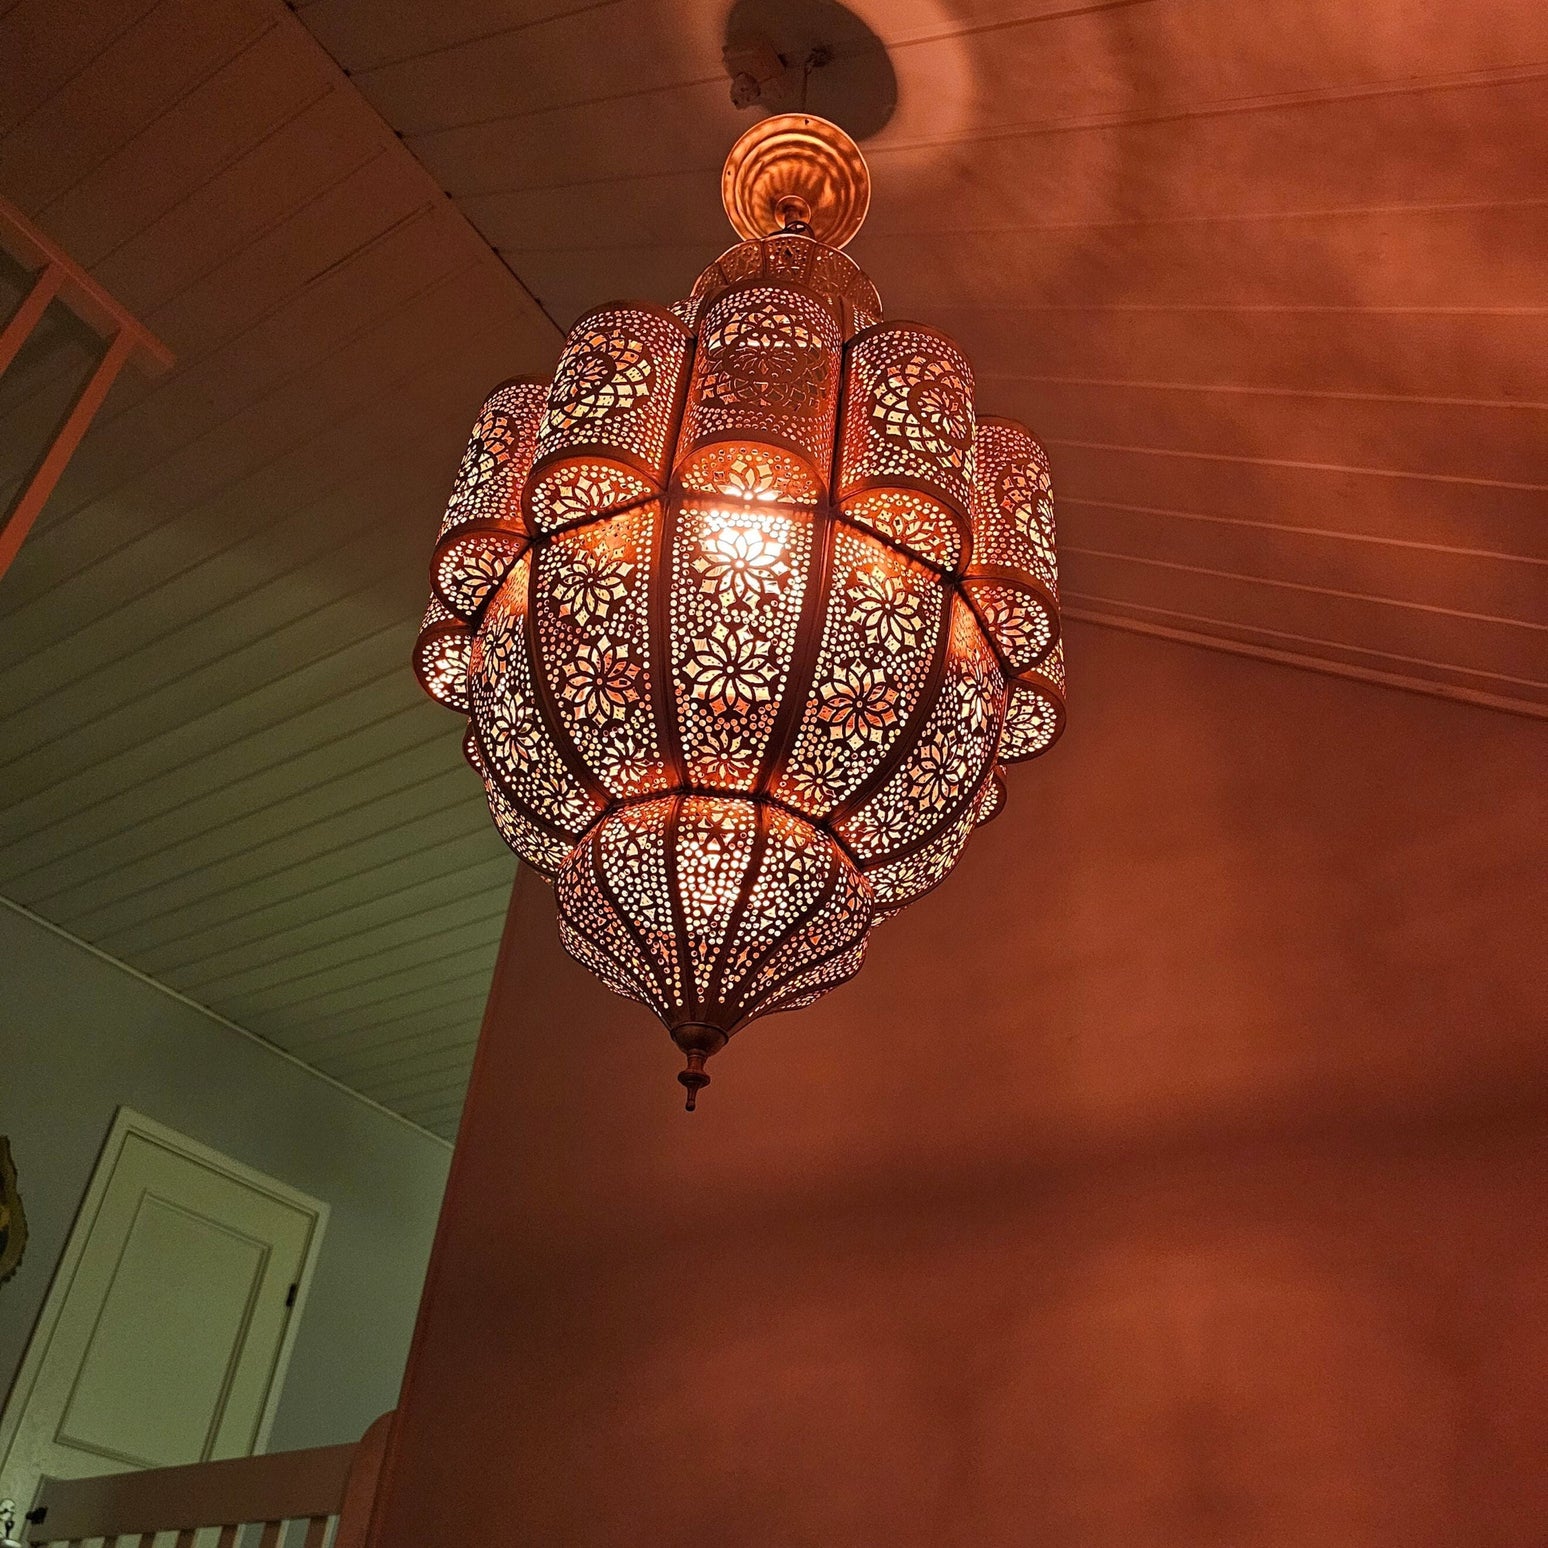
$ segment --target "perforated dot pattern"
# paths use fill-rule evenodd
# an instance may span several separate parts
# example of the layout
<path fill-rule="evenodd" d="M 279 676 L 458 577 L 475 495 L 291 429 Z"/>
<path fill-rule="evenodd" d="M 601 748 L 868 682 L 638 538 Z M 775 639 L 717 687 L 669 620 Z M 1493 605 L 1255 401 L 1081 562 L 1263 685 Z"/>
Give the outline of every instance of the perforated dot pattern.
<path fill-rule="evenodd" d="M 454 615 L 469 621 L 527 546 L 527 534 L 520 496 L 535 455 L 538 425 L 548 393 L 546 382 L 517 380 L 500 385 L 487 399 L 472 430 L 445 511 L 432 562 L 431 575 L 434 594 Z"/>
<path fill-rule="evenodd" d="M 1058 635 L 1058 580 L 1052 488 L 1046 456 L 1024 427 L 1010 420 L 979 421 L 975 433 L 975 468 L 971 509 L 973 546 L 965 583 L 982 620 L 1014 674 L 1034 669 L 1053 647 Z"/>
<path fill-rule="evenodd" d="M 688 366 L 690 334 L 680 319 L 666 309 L 640 305 L 601 308 L 579 321 L 569 334 L 550 389 L 536 444 L 536 459 L 525 490 L 524 509 L 532 533 L 549 533 L 609 515 L 629 504 L 664 493 Z"/>

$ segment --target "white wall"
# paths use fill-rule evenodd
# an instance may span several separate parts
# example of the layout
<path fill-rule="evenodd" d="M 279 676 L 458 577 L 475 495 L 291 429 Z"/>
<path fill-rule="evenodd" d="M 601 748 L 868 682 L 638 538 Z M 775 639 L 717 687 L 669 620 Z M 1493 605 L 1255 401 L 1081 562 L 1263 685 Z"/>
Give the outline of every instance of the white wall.
<path fill-rule="evenodd" d="M 31 1234 L 25 1258 L 15 1277 L 0 1288 L 0 1391 L 8 1390 L 116 1108 L 127 1105 L 330 1204 L 331 1214 L 268 1449 L 278 1450 L 354 1440 L 377 1414 L 394 1407 L 449 1162 L 447 1147 L 14 911 L 0 906 L 0 1134 L 9 1135 Z"/>

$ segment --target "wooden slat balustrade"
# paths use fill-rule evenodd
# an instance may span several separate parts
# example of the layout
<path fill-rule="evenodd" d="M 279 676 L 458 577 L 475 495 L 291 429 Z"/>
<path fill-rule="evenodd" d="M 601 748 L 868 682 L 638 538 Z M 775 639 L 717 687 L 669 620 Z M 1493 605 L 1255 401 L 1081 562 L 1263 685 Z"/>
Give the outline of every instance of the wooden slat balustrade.
<path fill-rule="evenodd" d="M 175 1548 L 192 1548 L 214 1535 L 214 1548 L 235 1548 L 243 1527 L 259 1524 L 258 1548 L 281 1548 L 291 1523 L 306 1523 L 300 1548 L 324 1548 L 335 1520 L 334 1548 L 356 1548 L 364 1536 L 391 1415 L 385 1415 L 370 1427 L 358 1443 L 71 1480 L 47 1479 L 28 1518 L 26 1540 L 31 1548 L 98 1540 L 128 1548 L 153 1548 L 158 1533 L 177 1533 Z"/>
<path fill-rule="evenodd" d="M 134 357 L 152 375 L 166 372 L 173 364 L 172 352 L 75 261 L 4 197 L 0 197 L 0 247 L 33 275 L 30 288 L 0 331 L 0 375 L 6 370 L 56 297 L 104 339 L 104 350 L 11 501 L 0 515 L 0 577 L 11 563 L 125 362 Z"/>

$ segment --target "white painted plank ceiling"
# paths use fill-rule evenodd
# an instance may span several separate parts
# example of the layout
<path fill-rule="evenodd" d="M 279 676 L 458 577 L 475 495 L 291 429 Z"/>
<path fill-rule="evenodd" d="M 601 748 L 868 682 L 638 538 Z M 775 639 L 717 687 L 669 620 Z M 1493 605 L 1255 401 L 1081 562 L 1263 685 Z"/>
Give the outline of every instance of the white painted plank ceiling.
<path fill-rule="evenodd" d="M 454 1128 L 514 862 L 490 826 L 459 752 L 454 719 L 422 698 L 406 666 L 424 595 L 424 554 L 472 415 L 494 379 L 551 365 L 557 332 L 295 17 L 269 0 L 165 0 L 71 8 L 22 0 L 0 18 L 0 187 L 174 348 L 177 368 L 164 380 L 122 379 L 0 591 L 0 893 L 441 1134 Z M 67 328 L 29 352 L 0 395 L 0 480 L 18 474 L 89 353 Z"/>

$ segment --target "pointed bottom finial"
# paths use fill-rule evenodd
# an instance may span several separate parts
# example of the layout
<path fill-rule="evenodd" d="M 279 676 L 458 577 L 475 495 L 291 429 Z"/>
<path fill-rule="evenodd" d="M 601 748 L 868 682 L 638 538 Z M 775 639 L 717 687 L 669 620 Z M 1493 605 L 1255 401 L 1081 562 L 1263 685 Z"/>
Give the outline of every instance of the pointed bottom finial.
<path fill-rule="evenodd" d="M 711 1080 L 705 1069 L 707 1059 L 725 1045 L 727 1038 L 725 1033 L 714 1027 L 698 1023 L 690 1023 L 673 1029 L 672 1038 L 686 1056 L 686 1066 L 676 1077 L 686 1091 L 685 1111 L 692 1112 L 696 1107 L 697 1095 Z"/>
<path fill-rule="evenodd" d="M 677 1075 L 677 1079 L 686 1089 L 685 1111 L 691 1112 L 695 1110 L 698 1092 L 710 1083 L 711 1079 L 704 1069 L 706 1055 L 703 1051 L 696 1049 L 687 1052 L 687 1067 Z"/>

